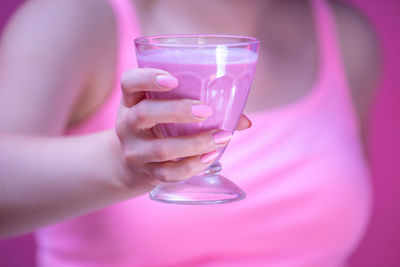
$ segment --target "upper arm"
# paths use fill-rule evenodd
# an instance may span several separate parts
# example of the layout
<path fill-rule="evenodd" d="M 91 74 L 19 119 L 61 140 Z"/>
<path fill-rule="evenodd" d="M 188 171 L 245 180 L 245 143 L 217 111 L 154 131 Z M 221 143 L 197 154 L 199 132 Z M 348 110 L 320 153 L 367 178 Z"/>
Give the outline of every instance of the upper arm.
<path fill-rule="evenodd" d="M 1 41 L 0 50 L 0 131 L 41 134 L 60 134 L 64 129 L 68 121 L 73 108 L 83 89 L 83 84 L 88 80 L 91 59 L 94 55 L 92 32 L 92 23 L 85 8 L 79 4 L 80 0 L 33 0 L 27 2 L 20 8 L 7 26 Z"/>
<path fill-rule="evenodd" d="M 376 89 L 380 70 L 380 58 L 378 41 L 373 29 L 367 19 L 355 9 L 339 2 L 334 2 L 333 6 L 336 16 L 339 36 L 343 59 L 349 84 L 351 91 L 352 97 L 358 116 L 362 132 L 362 137 L 365 138 L 367 127 L 369 111 L 374 93 Z"/>

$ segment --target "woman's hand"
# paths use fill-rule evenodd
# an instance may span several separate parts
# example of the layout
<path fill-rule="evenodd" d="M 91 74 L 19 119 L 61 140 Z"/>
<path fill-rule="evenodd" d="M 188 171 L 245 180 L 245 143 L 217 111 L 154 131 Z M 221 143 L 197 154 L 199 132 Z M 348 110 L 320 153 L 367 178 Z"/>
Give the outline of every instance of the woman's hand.
<path fill-rule="evenodd" d="M 206 120 L 212 113 L 212 109 L 200 101 L 184 99 L 180 100 L 151 100 L 145 98 L 145 91 L 163 92 L 170 90 L 178 85 L 178 80 L 167 72 L 157 69 L 143 68 L 141 69 L 134 69 L 124 74 L 121 84 L 123 95 L 116 127 L 116 132 L 121 144 L 123 156 L 128 170 L 124 182 L 129 185 L 136 185 L 138 179 L 149 186 L 149 190 L 163 182 L 173 182 L 185 179 L 195 175 L 206 169 L 218 156 L 217 149 L 226 145 L 231 137 L 231 133 L 217 130 L 204 132 L 190 136 L 168 137 L 162 138 L 156 137 L 154 127 L 159 123 L 179 123 L 200 122 Z M 250 127 L 251 123 L 244 115 L 239 122 L 238 130 Z"/>

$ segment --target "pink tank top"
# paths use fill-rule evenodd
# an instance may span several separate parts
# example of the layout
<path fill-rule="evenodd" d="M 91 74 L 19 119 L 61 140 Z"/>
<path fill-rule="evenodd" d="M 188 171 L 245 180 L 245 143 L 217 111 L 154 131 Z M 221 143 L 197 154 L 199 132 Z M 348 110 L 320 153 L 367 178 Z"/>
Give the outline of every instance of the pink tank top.
<path fill-rule="evenodd" d="M 295 102 L 276 109 L 249 114 L 254 126 L 249 130 L 235 134 L 221 161 L 224 168 L 223 173 L 247 192 L 247 199 L 231 204 L 208 206 L 184 206 L 163 204 L 150 200 L 146 195 L 76 218 L 37 231 L 38 255 L 38 265 L 42 267 L 61 267 L 65 266 L 84 267 L 169 266 L 269 266 L 277 267 L 312 266 L 343 266 L 364 232 L 370 209 L 370 188 L 368 171 L 359 142 L 357 122 L 352 104 L 339 49 L 333 13 L 328 3 L 321 0 L 311 0 L 319 49 L 320 68 L 313 87 L 308 94 Z M 135 63 L 133 39 L 138 33 L 129 0 L 109 0 L 117 21 L 119 36 L 119 53 L 114 92 L 100 110 L 80 126 L 70 130 L 68 134 L 75 135 L 93 132 L 114 127 L 115 119 L 120 99 L 119 79 L 122 73 Z"/>

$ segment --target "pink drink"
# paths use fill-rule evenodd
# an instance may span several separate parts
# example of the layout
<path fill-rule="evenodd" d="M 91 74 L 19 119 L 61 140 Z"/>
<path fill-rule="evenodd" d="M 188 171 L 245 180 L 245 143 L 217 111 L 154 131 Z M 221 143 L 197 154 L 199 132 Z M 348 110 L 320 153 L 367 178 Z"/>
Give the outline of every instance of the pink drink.
<path fill-rule="evenodd" d="M 256 64 L 257 54 L 248 50 L 237 48 L 232 48 L 219 47 L 212 49 L 180 49 L 178 48 L 149 50 L 141 53 L 137 58 L 139 68 L 148 67 L 160 69 L 167 71 L 179 79 L 179 86 L 168 92 L 152 92 L 148 93 L 148 97 L 154 99 L 194 99 L 202 101 L 212 107 L 213 113 L 207 120 L 197 123 L 190 123 L 166 124 L 160 125 L 160 129 L 165 136 L 179 136 L 195 134 L 206 130 L 217 129 L 229 131 L 233 133 L 243 111 L 249 91 L 254 75 Z"/>
<path fill-rule="evenodd" d="M 139 67 L 147 67 L 161 69 L 169 72 L 178 78 L 180 86 L 168 92 L 149 92 L 147 96 L 154 99 L 195 99 L 207 104 L 213 108 L 213 114 L 207 120 L 195 123 L 180 123 L 160 124 L 159 128 L 163 136 L 179 136 L 190 135 L 209 130 L 219 129 L 229 131 L 233 133 L 242 114 L 255 71 L 259 45 L 259 41 L 251 37 L 226 35 L 169 35 L 147 36 L 135 39 L 135 48 Z M 246 195 L 244 191 L 219 173 L 222 168 L 217 159 L 205 171 L 180 182 L 172 183 L 161 183 L 149 193 L 151 199 L 166 203 L 200 205 L 226 203 L 243 199 Z M 223 147 L 219 152 L 219 157 L 223 154 Z"/>

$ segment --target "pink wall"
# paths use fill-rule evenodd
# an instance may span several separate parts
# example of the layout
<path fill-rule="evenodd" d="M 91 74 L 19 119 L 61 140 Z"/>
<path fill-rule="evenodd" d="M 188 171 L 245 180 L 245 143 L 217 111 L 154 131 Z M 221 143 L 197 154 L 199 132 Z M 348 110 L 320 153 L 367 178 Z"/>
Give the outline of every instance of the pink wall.
<path fill-rule="evenodd" d="M 0 241 L 0 267 L 34 267 L 35 247 L 34 241 L 32 235 L 25 235 L 20 237 L 7 240 Z M 22 0 L 7 0 L 1 2 L 0 7 L 0 32 L 1 34 L 4 25 L 10 16 L 13 11 L 24 1 Z"/>
<path fill-rule="evenodd" d="M 382 42 L 383 64 L 383 74 L 372 112 L 369 141 L 369 149 L 371 153 L 371 166 L 373 178 L 375 198 L 373 214 L 369 229 L 360 247 L 354 255 L 352 260 L 353 266 L 368 267 L 384 266 L 389 267 L 400 266 L 400 215 L 399 211 L 400 197 L 400 92 L 400 50 L 400 22 L 399 18 L 400 12 L 400 2 L 396 0 L 387 0 L 383 1 L 373 0 L 346 0 L 353 3 L 367 15 L 376 27 L 377 33 Z"/>
<path fill-rule="evenodd" d="M 373 175 L 375 198 L 373 215 L 369 229 L 360 247 L 354 255 L 351 261 L 353 267 L 370 267 L 375 266 L 395 267 L 400 266 L 400 214 L 398 208 L 400 201 L 400 107 L 400 75 L 399 71 L 400 53 L 400 21 L 398 17 L 400 13 L 400 2 L 393 0 L 343 0 L 354 4 L 362 10 L 370 19 L 377 29 L 377 33 L 382 42 L 383 60 L 383 74 L 379 89 L 377 93 L 371 115 L 371 121 L 369 141 L 369 149 L 371 153 L 371 167 Z M 25 267 L 34 266 L 34 244 L 32 235 L 27 235 L 15 239 L 0 241 L 0 266 Z M 12 0 L 1 4 L 0 13 L 0 32 L 9 15 L 22 0 Z"/>

